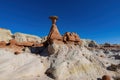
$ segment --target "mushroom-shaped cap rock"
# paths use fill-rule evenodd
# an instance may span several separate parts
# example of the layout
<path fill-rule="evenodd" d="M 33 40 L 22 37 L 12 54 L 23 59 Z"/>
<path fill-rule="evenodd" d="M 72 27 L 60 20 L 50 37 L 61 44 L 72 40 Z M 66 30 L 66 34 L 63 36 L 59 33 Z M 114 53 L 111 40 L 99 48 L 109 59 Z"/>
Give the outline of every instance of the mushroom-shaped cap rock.
<path fill-rule="evenodd" d="M 58 16 L 50 16 L 49 18 L 53 20 L 56 19 L 54 20 L 58 20 Z"/>

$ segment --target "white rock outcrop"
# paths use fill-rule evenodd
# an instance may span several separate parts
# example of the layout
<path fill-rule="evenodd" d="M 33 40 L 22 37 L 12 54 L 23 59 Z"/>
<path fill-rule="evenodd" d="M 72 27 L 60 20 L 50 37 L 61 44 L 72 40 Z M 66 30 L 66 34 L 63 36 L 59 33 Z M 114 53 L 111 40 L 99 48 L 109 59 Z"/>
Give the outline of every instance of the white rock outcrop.
<path fill-rule="evenodd" d="M 52 43 L 54 44 L 50 44 L 48 47 L 48 50 L 49 54 L 56 54 L 57 53 L 59 49 L 59 45 L 55 44 L 57 43 Z"/>
<path fill-rule="evenodd" d="M 52 43 L 54 44 L 50 44 L 42 50 L 42 54 L 38 55 L 29 52 L 24 52 L 20 54 L 16 55 L 11 51 L 8 49 L 4 48 L 0 48 L 0 79 L 3 80 L 37 80 L 35 79 L 40 80 L 96 80 L 100 78 L 102 78 L 103 75 L 110 75 L 111 77 L 116 76 L 120 76 L 120 72 L 119 71 L 117 72 L 107 70 L 107 67 L 111 65 L 112 64 L 120 64 L 120 60 L 119 59 L 115 59 L 109 58 L 110 56 L 111 55 L 107 56 L 109 54 L 105 54 L 103 50 L 99 49 L 95 50 L 95 48 L 92 49 L 94 50 L 89 50 L 85 47 L 77 45 L 69 44 L 62 44 Z M 104 57 L 99 55 L 103 55 L 104 53 Z M 115 52 L 119 54 L 120 52 Z M 44 55 L 46 54 L 51 54 L 49 55 Z M 113 57 L 113 54 L 112 55 Z"/>
<path fill-rule="evenodd" d="M 99 46 L 95 41 L 88 39 L 81 39 L 82 43 L 82 46 L 89 47 L 98 47 Z"/>
<path fill-rule="evenodd" d="M 5 41 L 6 43 L 10 42 L 8 41 L 12 39 L 12 35 L 11 31 L 6 29 L 0 28 L 0 41 Z"/>
<path fill-rule="evenodd" d="M 44 62 L 48 62 L 46 58 L 44 57 L 37 56 L 33 54 L 29 53 L 23 53 L 18 55 L 14 55 L 14 53 L 9 51 L 9 50 L 4 49 L 0 49 L 0 80 L 24 80 L 22 79 L 27 80 L 34 80 L 42 77 L 43 79 L 45 76 L 44 74 L 49 65 L 50 64 L 46 63 Z M 50 80 L 52 79 L 48 79 L 48 77 L 45 79 L 43 80 Z M 36 77 L 33 79 L 31 78 Z M 30 78 L 32 79 L 29 79 Z"/>
<path fill-rule="evenodd" d="M 16 33 L 13 35 L 16 41 L 19 42 L 32 42 L 41 43 L 41 39 L 42 40 L 40 37 L 33 35 L 26 34 L 17 32 L 18 33 Z"/>
<path fill-rule="evenodd" d="M 52 42 L 51 43 L 47 42 L 49 41 L 47 37 L 41 38 L 37 36 L 20 33 L 15 33 L 13 36 L 10 30 L 3 29 L 0 29 L 0 41 L 4 41 L 7 43 L 12 39 L 15 39 L 18 43 L 21 42 L 28 42 L 43 43 L 44 45 L 39 47 L 31 46 L 28 47 L 26 46 L 23 48 L 21 54 L 14 54 L 14 52 L 10 49 L 14 49 L 12 45 L 11 47 L 9 43 L 7 46 L 5 43 L 5 47 L 1 47 L 0 50 L 0 80 L 97 80 L 101 79 L 103 75 L 108 75 L 112 77 L 120 76 L 120 66 L 119 68 L 120 62 L 120 47 L 119 45 L 115 47 L 116 46 L 105 47 L 102 45 L 98 45 L 95 41 L 82 39 L 83 40 L 79 39 L 82 44 L 83 45 L 77 44 L 72 44 L 68 42 L 66 43 L 63 42 L 63 40 L 55 39 L 57 40 L 52 40 Z M 110 67 L 109 69 L 114 70 L 118 70 L 116 71 L 111 71 L 107 69 Z M 15 50 L 20 48 L 18 48 L 16 46 Z M 118 67 L 117 68 L 114 66 L 118 65 Z M 111 65 L 111 64 L 113 65 L 111 69 Z M 14 44 L 14 40 L 13 40 L 13 44 Z M 8 46 L 9 45 L 9 47 L 8 49 Z"/>
<path fill-rule="evenodd" d="M 95 80 L 105 74 L 108 74 L 107 71 L 104 66 L 102 62 L 95 56 L 89 51 L 85 48 L 80 48 L 79 46 L 69 45 L 63 45 L 63 44 L 61 45 L 57 44 L 59 45 L 59 49 L 57 53 L 50 56 L 49 59 L 51 63 L 51 65 L 47 73 L 49 74 L 47 75 L 55 79 L 56 80 Z"/>

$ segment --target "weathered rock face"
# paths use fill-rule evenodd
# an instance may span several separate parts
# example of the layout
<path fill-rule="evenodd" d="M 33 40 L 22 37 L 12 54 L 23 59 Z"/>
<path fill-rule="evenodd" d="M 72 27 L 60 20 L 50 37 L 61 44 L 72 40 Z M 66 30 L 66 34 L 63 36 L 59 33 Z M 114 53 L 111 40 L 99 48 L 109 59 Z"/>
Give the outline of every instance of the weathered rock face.
<path fill-rule="evenodd" d="M 120 76 L 119 70 L 117 65 L 117 69 L 115 68 L 116 66 L 113 66 L 113 70 L 114 68 L 116 72 L 111 72 L 113 71 L 108 70 L 108 66 L 111 64 L 118 64 L 119 66 L 120 60 L 118 59 L 114 59 L 110 58 L 111 51 L 110 50 L 110 54 L 105 54 L 103 50 L 100 49 L 95 47 L 90 47 L 94 49 L 93 50 L 89 50 L 85 47 L 81 47 L 77 45 L 69 44 L 51 44 L 53 45 L 49 45 L 48 50 L 51 55 L 50 54 L 49 60 L 51 65 L 46 72 L 47 76 L 48 76 L 56 80 L 96 80 L 100 78 L 100 80 L 113 80 L 112 77 L 113 76 Z M 115 55 L 120 54 L 120 52 L 117 52 L 112 55 Z M 110 76 L 107 76 L 101 77 L 106 74 Z M 101 56 L 98 56 L 99 54 Z M 96 55 L 97 53 L 98 55 Z"/>
<path fill-rule="evenodd" d="M 6 46 L 6 44 L 10 43 L 10 45 L 14 45 L 23 46 L 32 46 L 34 43 L 36 46 L 40 46 L 42 42 L 43 44 L 46 40 L 47 42 L 46 38 L 42 39 L 40 37 L 32 35 L 20 33 L 15 33 L 13 36 L 10 30 L 0 28 L 0 42 L 1 46 L 0 44 L 1 47 Z"/>
<path fill-rule="evenodd" d="M 15 53 L 15 54 L 19 54 L 23 52 L 27 52 L 25 51 L 26 47 L 29 47 L 28 49 L 30 50 L 26 50 L 30 52 L 32 52 L 34 48 L 34 53 L 39 53 L 42 50 L 39 50 L 38 48 L 42 47 L 41 48 L 44 47 L 44 44 L 42 43 L 35 42 L 35 40 L 33 42 L 27 41 L 26 42 L 25 41 L 19 42 L 15 40 L 14 38 L 13 39 L 9 40 L 9 42 L 7 43 L 5 41 L 2 41 L 0 42 L 0 48 L 6 48 Z M 37 49 L 38 49 L 38 50 Z M 31 51 L 32 50 L 32 51 Z"/>
<path fill-rule="evenodd" d="M 6 42 L 5 41 L 1 41 L 0 44 L 0 48 L 5 47 L 6 46 Z"/>
<path fill-rule="evenodd" d="M 5 41 L 6 43 L 10 42 L 8 41 L 12 39 L 12 35 L 11 31 L 6 29 L 0 28 L 0 41 Z"/>
<path fill-rule="evenodd" d="M 48 45 L 48 51 L 50 55 L 52 54 L 56 54 L 57 53 L 59 49 L 59 45 L 56 44 L 56 43 L 52 43 L 54 44 Z"/>
<path fill-rule="evenodd" d="M 37 36 L 31 35 L 20 33 L 16 33 L 13 35 L 16 41 L 19 42 L 30 42 L 41 43 L 41 38 Z"/>
<path fill-rule="evenodd" d="M 89 47 L 99 47 L 99 46 L 95 41 L 87 39 L 82 39 L 81 38 L 82 46 Z"/>
<path fill-rule="evenodd" d="M 63 41 L 66 43 L 74 42 L 72 43 L 76 44 L 81 44 L 81 41 L 78 35 L 74 33 L 66 32 L 63 37 Z"/>
<path fill-rule="evenodd" d="M 57 46 L 56 47 L 52 47 L 53 45 L 51 45 L 47 48 L 50 48 L 51 53 L 53 53 L 49 58 L 49 60 L 51 64 L 50 68 L 47 68 L 50 70 L 47 70 L 46 74 L 56 80 L 80 80 L 78 79 L 83 80 L 96 80 L 101 76 L 105 74 L 107 74 L 107 70 L 105 70 L 105 67 L 103 65 L 96 56 L 92 55 L 92 53 L 85 48 L 81 48 L 78 46 L 73 45 L 69 44 L 68 45 L 64 44 L 60 45 L 62 44 L 56 44 L 53 46 Z"/>
<path fill-rule="evenodd" d="M 94 52 L 89 50 L 85 47 L 80 47 L 79 45 L 69 44 L 65 44 L 51 43 L 47 48 L 43 48 L 42 52 L 41 50 L 42 55 L 38 55 L 40 56 L 31 53 L 31 51 L 29 51 L 29 47 L 26 47 L 25 53 L 21 54 L 17 51 L 13 53 L 7 49 L 7 51 L 2 49 L 0 49 L 0 60 L 1 64 L 0 68 L 0 78 L 2 78 L 2 80 L 9 80 L 10 77 L 13 80 L 20 80 L 24 79 L 26 80 L 30 79 L 31 76 L 35 77 L 36 76 L 40 76 L 36 78 L 34 79 L 47 80 L 93 80 L 102 79 L 102 76 L 106 74 L 112 76 L 110 75 L 115 75 L 120 76 L 120 73 L 118 72 L 112 72 L 107 70 L 107 66 L 105 66 L 111 64 L 109 63 L 116 63 L 116 62 L 120 63 L 119 59 L 115 62 L 111 59 L 107 58 L 106 54 L 105 57 L 100 57 L 94 54 L 97 54 L 95 53 L 102 54 L 99 52 Z M 13 40 L 14 41 L 10 41 L 10 45 L 12 44 L 13 45 L 17 43 Z M 20 51 L 19 47 L 14 48 L 15 50 L 19 49 Z M 11 48 L 15 47 L 16 46 L 10 46 Z M 50 54 L 49 56 L 44 54 Z M 37 50 L 40 49 L 39 46 Z M 4 79 L 4 78 L 8 78 L 8 79 Z M 48 53 L 47 51 L 48 48 Z M 10 65 L 5 65 L 8 64 Z M 33 77 L 32 79 L 34 80 Z M 8 77 L 5 77 L 6 76 Z M 46 78 L 43 78 L 44 77 Z"/>
<path fill-rule="evenodd" d="M 39 56 L 34 55 L 30 53 L 26 53 L 22 54 L 17 53 L 17 52 L 14 54 L 18 54 L 20 55 L 14 55 L 13 52 L 12 52 L 8 50 L 2 49 L 0 47 L 0 75 L 1 73 L 0 78 L 2 80 L 53 80 L 48 78 L 50 77 L 46 77 L 44 74 L 46 70 L 46 69 L 49 65 L 50 64 L 45 62 L 47 62 L 47 59 L 44 57 L 40 58 Z"/>

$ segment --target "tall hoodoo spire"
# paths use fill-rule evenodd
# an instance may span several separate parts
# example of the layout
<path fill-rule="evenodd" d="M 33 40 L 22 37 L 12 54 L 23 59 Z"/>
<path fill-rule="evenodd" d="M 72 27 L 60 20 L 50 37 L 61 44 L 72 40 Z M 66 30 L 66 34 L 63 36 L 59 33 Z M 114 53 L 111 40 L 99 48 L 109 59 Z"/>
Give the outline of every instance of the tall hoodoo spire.
<path fill-rule="evenodd" d="M 58 18 L 57 16 L 51 16 L 49 17 L 52 21 L 52 25 L 48 36 L 48 40 L 62 40 L 62 37 L 58 30 L 57 25 L 56 27 L 56 22 Z"/>
<path fill-rule="evenodd" d="M 57 16 L 50 16 L 49 18 L 51 19 L 52 23 L 52 25 L 48 36 L 47 39 L 48 42 L 51 43 L 55 42 L 60 43 L 67 43 L 76 44 L 74 45 L 80 44 L 81 46 L 81 41 L 78 35 L 77 34 L 68 32 L 66 33 L 62 36 L 61 35 L 59 32 L 59 31 L 56 25 L 56 22 L 58 18 Z"/>

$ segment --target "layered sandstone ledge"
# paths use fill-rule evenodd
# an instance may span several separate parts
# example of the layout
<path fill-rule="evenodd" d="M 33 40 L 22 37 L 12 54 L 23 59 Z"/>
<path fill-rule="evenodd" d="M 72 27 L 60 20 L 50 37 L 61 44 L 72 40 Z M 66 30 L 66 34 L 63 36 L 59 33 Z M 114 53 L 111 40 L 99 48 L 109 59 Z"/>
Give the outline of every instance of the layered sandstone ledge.
<path fill-rule="evenodd" d="M 25 51 L 23 50 L 27 47 L 40 47 L 45 45 L 43 44 L 46 40 L 46 38 L 43 38 L 43 39 L 37 36 L 27 34 L 19 33 L 12 34 L 10 30 L 4 29 L 0 29 L 0 48 L 6 48 L 11 50 L 15 52 L 16 53 L 20 53 Z"/>

